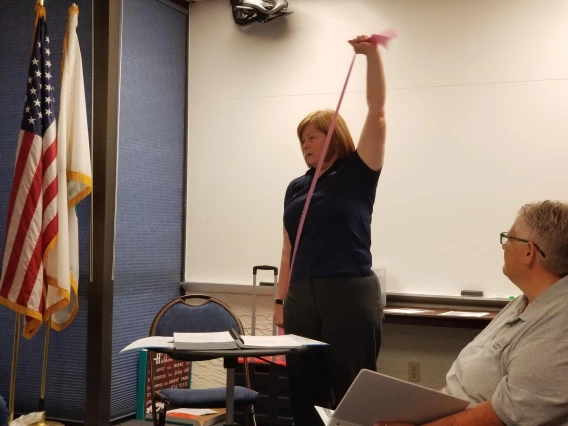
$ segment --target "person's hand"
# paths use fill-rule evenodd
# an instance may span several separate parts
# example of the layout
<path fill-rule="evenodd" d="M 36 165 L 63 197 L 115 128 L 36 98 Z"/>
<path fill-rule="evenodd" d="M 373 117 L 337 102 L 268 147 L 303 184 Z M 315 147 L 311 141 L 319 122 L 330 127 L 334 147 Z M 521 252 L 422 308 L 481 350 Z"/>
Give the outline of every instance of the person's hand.
<path fill-rule="evenodd" d="M 279 327 L 283 327 L 283 305 L 279 304 L 275 304 L 274 306 L 273 317 L 273 321 L 275 325 Z"/>
<path fill-rule="evenodd" d="M 389 422 L 387 423 L 381 422 L 377 423 L 375 423 L 374 426 L 416 426 L 412 424 L 404 422 Z"/>
<path fill-rule="evenodd" d="M 356 54 L 363 54 L 367 56 L 370 54 L 376 54 L 378 51 L 378 45 L 375 43 L 370 41 L 370 37 L 366 36 L 360 36 L 348 41 L 352 45 Z"/>

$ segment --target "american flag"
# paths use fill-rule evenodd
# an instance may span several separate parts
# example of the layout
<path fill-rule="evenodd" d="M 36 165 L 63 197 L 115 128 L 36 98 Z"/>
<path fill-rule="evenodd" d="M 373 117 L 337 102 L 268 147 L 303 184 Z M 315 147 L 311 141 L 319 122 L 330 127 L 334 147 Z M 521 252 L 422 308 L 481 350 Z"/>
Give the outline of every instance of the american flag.
<path fill-rule="evenodd" d="M 57 167 L 56 119 L 50 57 L 51 53 L 45 18 L 40 15 L 36 27 L 27 81 L 26 98 L 16 154 L 15 171 L 8 212 L 6 241 L 4 249 L 2 273 L 0 280 L 0 303 L 5 305 L 16 311 L 26 315 L 27 319 L 24 335 L 29 338 L 35 334 L 45 318 L 45 299 L 49 285 L 57 285 L 57 272 L 49 258 L 58 236 L 58 219 L 57 196 L 58 192 Z"/>

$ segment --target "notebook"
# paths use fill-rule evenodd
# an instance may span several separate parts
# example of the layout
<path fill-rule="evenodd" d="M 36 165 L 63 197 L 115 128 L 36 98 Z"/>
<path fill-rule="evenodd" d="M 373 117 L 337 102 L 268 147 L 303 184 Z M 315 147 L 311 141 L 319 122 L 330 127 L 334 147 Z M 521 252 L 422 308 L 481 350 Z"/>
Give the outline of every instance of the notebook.
<path fill-rule="evenodd" d="M 341 426 L 368 426 L 378 422 L 406 422 L 414 424 L 423 424 L 455 413 L 465 409 L 471 402 L 445 394 L 441 392 L 368 370 L 362 369 L 334 412 L 320 407 L 315 407 L 326 425 Z"/>

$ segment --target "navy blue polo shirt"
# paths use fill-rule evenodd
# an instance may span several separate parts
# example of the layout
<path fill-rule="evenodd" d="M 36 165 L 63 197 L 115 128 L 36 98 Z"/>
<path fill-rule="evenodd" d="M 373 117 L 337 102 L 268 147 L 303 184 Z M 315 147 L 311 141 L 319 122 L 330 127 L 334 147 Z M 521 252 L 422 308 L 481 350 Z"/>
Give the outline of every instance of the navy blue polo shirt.
<path fill-rule="evenodd" d="M 372 256 L 370 251 L 371 243 L 371 221 L 377 185 L 381 171 L 374 171 L 366 165 L 356 151 L 347 157 L 336 161 L 318 180 L 305 222 L 290 281 L 311 278 L 337 276 L 371 276 Z M 287 188 L 284 204 L 284 226 L 289 236 L 293 251 L 300 218 L 315 171 L 312 167 L 305 175 L 293 180 Z"/>

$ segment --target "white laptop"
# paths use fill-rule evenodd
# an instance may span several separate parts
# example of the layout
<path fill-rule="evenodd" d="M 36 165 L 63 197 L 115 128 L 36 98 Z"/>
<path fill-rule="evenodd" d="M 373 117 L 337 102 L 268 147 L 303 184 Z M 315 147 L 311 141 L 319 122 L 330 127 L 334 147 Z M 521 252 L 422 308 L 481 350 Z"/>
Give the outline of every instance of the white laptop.
<path fill-rule="evenodd" d="M 414 424 L 423 424 L 439 418 L 453 414 L 466 408 L 470 402 L 446 394 L 441 392 L 368 370 L 363 369 L 359 373 L 335 411 L 316 407 L 325 425 L 333 426 L 369 426 L 377 422 L 408 422 Z"/>

